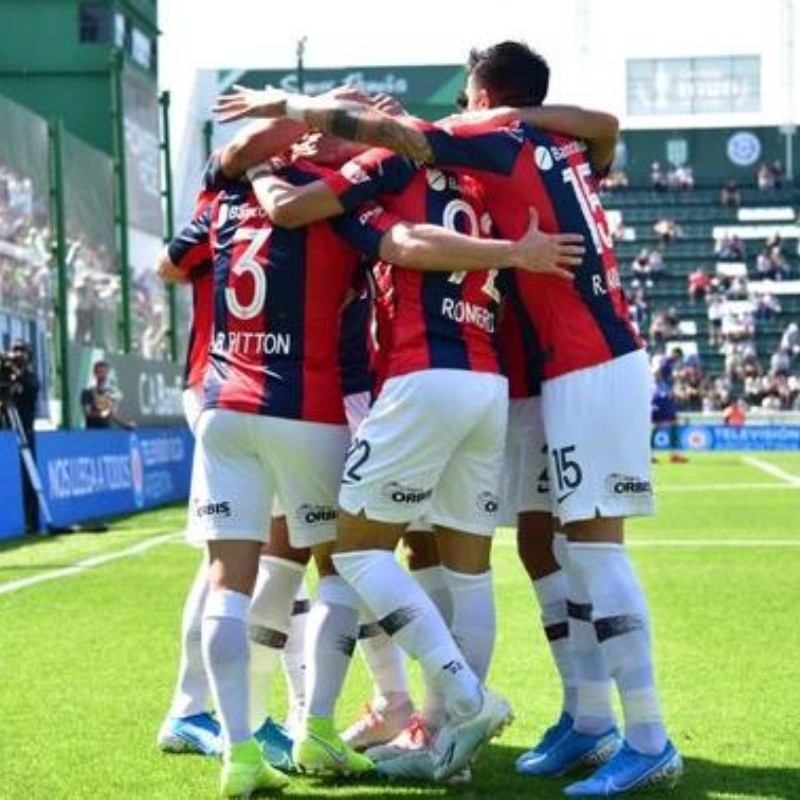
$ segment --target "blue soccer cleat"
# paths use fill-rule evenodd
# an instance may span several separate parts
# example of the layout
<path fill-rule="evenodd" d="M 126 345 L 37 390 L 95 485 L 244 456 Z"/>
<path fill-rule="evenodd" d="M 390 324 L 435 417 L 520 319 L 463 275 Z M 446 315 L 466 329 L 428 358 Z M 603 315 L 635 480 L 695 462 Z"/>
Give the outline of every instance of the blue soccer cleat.
<path fill-rule="evenodd" d="M 292 756 L 293 740 L 284 726 L 268 717 L 258 730 L 253 734 L 260 746 L 265 760 L 273 767 L 285 772 L 290 772 L 296 769 Z"/>
<path fill-rule="evenodd" d="M 546 730 L 541 739 L 535 746 L 519 756 L 516 762 L 516 767 L 518 771 L 524 771 L 523 767 L 526 762 L 530 760 L 537 761 L 558 742 L 570 732 L 574 723 L 572 716 L 566 712 L 562 712 L 557 722 Z"/>
<path fill-rule="evenodd" d="M 554 740 L 550 748 L 534 756 L 531 751 L 525 754 L 528 758 L 517 761 L 517 772 L 526 775 L 557 777 L 583 767 L 596 767 L 608 761 L 617 751 L 621 744 L 621 738 L 615 726 L 599 735 L 580 733 L 571 728 L 559 738 Z"/>
<path fill-rule="evenodd" d="M 625 741 L 614 757 L 586 779 L 567 786 L 564 791 L 566 795 L 577 797 L 622 795 L 643 788 L 671 788 L 677 783 L 683 772 L 683 765 L 681 757 L 674 745 L 669 740 L 663 751 L 657 755 L 647 755 L 634 750 Z"/>
<path fill-rule="evenodd" d="M 203 712 L 198 714 L 182 717 L 168 717 L 162 725 L 157 737 L 157 743 L 162 752 L 173 753 L 190 753 L 208 756 L 219 756 L 221 752 L 220 730 L 219 723 L 210 713 Z"/>

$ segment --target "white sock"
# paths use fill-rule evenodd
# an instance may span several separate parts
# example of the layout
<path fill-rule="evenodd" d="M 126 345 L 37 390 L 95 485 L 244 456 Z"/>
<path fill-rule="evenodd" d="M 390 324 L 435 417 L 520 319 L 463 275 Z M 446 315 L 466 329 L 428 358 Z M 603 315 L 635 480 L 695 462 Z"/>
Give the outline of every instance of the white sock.
<path fill-rule="evenodd" d="M 582 574 L 572 559 L 572 545 L 570 542 L 568 564 L 563 568 L 567 580 L 569 644 L 573 656 L 576 675 L 578 682 L 574 726 L 578 732 L 595 735 L 605 732 L 615 724 L 611 692 L 612 683 L 602 656 L 593 623 L 591 601 L 588 589 L 582 579 Z"/>
<path fill-rule="evenodd" d="M 306 661 L 305 657 L 307 624 L 311 605 L 307 589 L 303 581 L 300 586 L 293 602 L 288 641 L 284 649 L 283 662 L 289 696 L 289 708 L 288 719 L 295 725 L 305 717 L 306 697 Z"/>
<path fill-rule="evenodd" d="M 569 629 L 567 615 L 567 579 L 563 570 L 558 570 L 532 582 L 533 587 L 540 609 L 540 617 L 553 660 L 560 675 L 562 686 L 562 710 L 575 718 L 577 699 L 577 678 L 576 669 L 569 642 Z"/>
<path fill-rule="evenodd" d="M 633 749 L 650 754 L 658 754 L 664 749 L 667 739 L 655 684 L 650 635 L 649 616 L 643 591 L 636 577 L 627 552 L 622 545 L 609 543 L 570 543 L 570 560 L 576 564 L 589 591 L 594 611 L 594 625 L 608 672 L 615 681 L 619 692 L 625 719 L 625 738 Z"/>
<path fill-rule="evenodd" d="M 293 601 L 305 572 L 304 566 L 291 561 L 271 556 L 261 556 L 259 563 L 259 572 L 251 603 L 249 623 L 250 654 L 250 725 L 253 731 L 258 730 L 268 716 L 270 679 L 278 665 L 287 642 Z"/>
<path fill-rule="evenodd" d="M 182 618 L 181 652 L 177 682 L 169 713 L 173 717 L 185 717 L 201 713 L 208 710 L 207 703 L 210 691 L 202 654 L 201 635 L 203 611 L 208 591 L 208 562 L 204 557 L 185 601 Z"/>
<path fill-rule="evenodd" d="M 360 602 L 357 594 L 345 580 L 338 576 L 327 576 L 320 579 L 317 596 L 309 615 L 307 634 L 307 690 L 308 716 L 333 718 L 335 704 L 341 692 L 358 634 L 358 609 Z"/>
<path fill-rule="evenodd" d="M 445 623 L 449 626 L 452 620 L 453 606 L 450 591 L 448 585 L 445 567 L 438 565 L 412 571 L 410 573 L 423 589 L 439 611 Z"/>
<path fill-rule="evenodd" d="M 470 716 L 479 709 L 482 701 L 482 693 L 479 680 L 469 667 L 436 608 L 416 581 L 399 566 L 392 553 L 384 550 L 368 550 L 334 555 L 333 559 L 338 571 L 355 589 L 386 631 L 414 658 L 420 661 L 422 668 L 444 695 L 448 713 L 457 717 Z"/>
<path fill-rule="evenodd" d="M 482 683 L 486 682 L 494 645 L 496 630 L 496 620 L 491 569 L 476 575 L 457 572 L 444 568 L 444 572 L 452 604 L 453 614 L 450 629 L 454 638 L 470 667 Z"/>
<path fill-rule="evenodd" d="M 209 591 L 205 606 L 202 626 L 203 656 L 223 734 L 228 745 L 247 740 L 251 735 L 249 720 L 249 681 L 248 670 L 249 654 L 247 628 L 250 599 L 248 595 L 229 590 Z"/>
<path fill-rule="evenodd" d="M 389 706 L 410 702 L 408 688 L 408 678 L 405 661 L 405 653 L 384 631 L 369 610 L 362 604 L 360 611 L 360 618 L 358 644 L 373 679 L 375 692 L 371 706 L 377 710 L 382 710 Z"/>

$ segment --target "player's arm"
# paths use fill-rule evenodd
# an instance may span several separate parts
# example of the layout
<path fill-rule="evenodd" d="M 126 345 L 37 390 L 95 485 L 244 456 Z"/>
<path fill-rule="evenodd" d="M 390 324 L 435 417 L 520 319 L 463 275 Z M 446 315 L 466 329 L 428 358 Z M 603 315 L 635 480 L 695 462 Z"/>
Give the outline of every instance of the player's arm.
<path fill-rule="evenodd" d="M 272 174 L 272 168 L 266 164 L 255 168 L 248 173 L 253 190 L 261 206 L 266 210 L 274 224 L 287 228 L 297 228 L 318 220 L 325 219 L 342 214 L 345 209 L 335 192 L 323 181 L 317 180 L 302 186 L 295 186 Z"/>
<path fill-rule="evenodd" d="M 260 91 L 234 85 L 234 91 L 217 99 L 212 111 L 220 115 L 220 121 L 224 123 L 248 117 L 263 118 L 290 117 L 323 131 L 354 141 L 386 148 L 419 161 L 432 163 L 433 153 L 424 135 L 416 127 L 416 123 L 410 118 L 390 115 L 366 105 L 325 95 L 315 97 L 299 94 L 292 94 L 270 87 Z"/>
<path fill-rule="evenodd" d="M 243 128 L 220 152 L 222 171 L 229 178 L 239 178 L 249 169 L 272 157 L 285 152 L 291 145 L 308 132 L 308 125 L 296 120 L 283 118 L 259 120 Z"/>
<path fill-rule="evenodd" d="M 399 222 L 390 228 L 381 239 L 379 255 L 382 260 L 398 265 L 423 271 L 472 271 L 516 267 L 532 272 L 553 275 L 572 281 L 573 273 L 567 268 L 580 266 L 585 251 L 580 234 L 545 234 L 538 229 L 538 217 L 532 212 L 530 225 L 524 237 L 517 242 L 497 239 L 481 239 L 459 233 L 436 225 Z"/>
<path fill-rule="evenodd" d="M 167 247 L 162 249 L 157 261 L 156 274 L 164 283 L 173 283 L 182 284 L 191 282 L 189 275 L 173 263 L 169 256 L 169 252 Z"/>
<path fill-rule="evenodd" d="M 593 167 L 599 172 L 606 171 L 614 159 L 616 145 L 619 135 L 619 121 L 614 115 L 604 112 L 584 109 L 575 106 L 557 105 L 546 105 L 515 110 L 521 121 L 544 130 L 566 134 L 586 141 L 589 148 L 589 156 Z"/>

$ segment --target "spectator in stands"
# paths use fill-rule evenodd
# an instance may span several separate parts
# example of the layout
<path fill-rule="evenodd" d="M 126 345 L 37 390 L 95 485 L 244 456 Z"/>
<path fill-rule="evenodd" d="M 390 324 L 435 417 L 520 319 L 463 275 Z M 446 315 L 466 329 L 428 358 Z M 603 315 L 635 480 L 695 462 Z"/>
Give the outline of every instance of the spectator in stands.
<path fill-rule="evenodd" d="M 629 185 L 629 181 L 626 173 L 620 169 L 611 169 L 609 173 L 600 180 L 599 188 L 603 191 L 611 192 L 618 189 L 626 189 Z"/>
<path fill-rule="evenodd" d="M 722 297 L 718 294 L 712 294 L 709 299 L 707 312 L 707 316 L 709 324 L 708 333 L 709 336 L 708 341 L 710 345 L 718 346 L 722 344 L 722 322 L 724 314 L 723 302 Z"/>
<path fill-rule="evenodd" d="M 631 267 L 634 278 L 634 286 L 644 285 L 648 287 L 652 286 L 651 273 L 651 252 L 646 248 L 642 248 L 632 262 Z"/>
<path fill-rule="evenodd" d="M 668 187 L 667 178 L 662 169 L 659 162 L 653 162 L 651 166 L 651 185 L 654 190 L 660 192 L 666 191 Z"/>
<path fill-rule="evenodd" d="M 741 427 L 745 424 L 747 408 L 743 400 L 740 398 L 729 403 L 723 410 L 723 421 L 725 425 L 736 427 Z"/>
<path fill-rule="evenodd" d="M 720 195 L 720 202 L 723 207 L 737 207 L 741 205 L 741 192 L 736 180 L 730 180 L 722 187 Z"/>
<path fill-rule="evenodd" d="M 773 178 L 773 182 L 775 190 L 779 190 L 783 187 L 784 181 L 784 172 L 781 161 L 779 159 L 775 159 L 770 166 Z"/>
<path fill-rule="evenodd" d="M 772 294 L 768 292 L 758 292 L 754 294 L 753 300 L 755 307 L 754 313 L 757 319 L 768 320 L 779 315 L 782 310 L 782 306 L 776 297 Z"/>
<path fill-rule="evenodd" d="M 797 322 L 790 322 L 782 334 L 779 347 L 787 349 L 794 358 L 800 355 L 800 327 Z"/>
<path fill-rule="evenodd" d="M 746 257 L 746 246 L 743 240 L 735 234 L 725 234 L 717 242 L 715 249 L 715 255 L 719 260 L 732 262 L 743 261 Z"/>
<path fill-rule="evenodd" d="M 769 265 L 766 277 L 772 280 L 778 281 L 788 279 L 790 275 L 790 269 L 789 264 L 779 244 L 769 248 L 768 259 Z"/>
<path fill-rule="evenodd" d="M 698 268 L 690 273 L 687 279 L 687 289 L 689 301 L 694 304 L 699 300 L 705 300 L 711 285 L 711 278 L 703 268 Z"/>
<path fill-rule="evenodd" d="M 640 286 L 635 288 L 629 298 L 628 305 L 631 322 L 635 325 L 638 331 L 644 331 L 647 323 L 648 311 L 648 306 L 645 295 L 645 289 Z"/>
<path fill-rule="evenodd" d="M 669 183 L 672 188 L 678 191 L 686 191 L 694 189 L 694 180 L 693 169 L 689 164 L 685 164 L 678 167 L 669 174 Z"/>
<path fill-rule="evenodd" d="M 756 179 L 759 190 L 764 191 L 769 191 L 776 188 L 776 179 L 773 171 L 771 167 L 765 163 L 762 163 L 758 169 Z"/>
<path fill-rule="evenodd" d="M 663 258 L 662 252 L 659 248 L 650 252 L 648 260 L 650 279 L 654 282 L 667 276 L 667 268 Z"/>
<path fill-rule="evenodd" d="M 667 218 L 660 218 L 653 226 L 654 233 L 658 236 L 664 245 L 668 244 L 683 235 L 682 229 L 674 220 Z"/>

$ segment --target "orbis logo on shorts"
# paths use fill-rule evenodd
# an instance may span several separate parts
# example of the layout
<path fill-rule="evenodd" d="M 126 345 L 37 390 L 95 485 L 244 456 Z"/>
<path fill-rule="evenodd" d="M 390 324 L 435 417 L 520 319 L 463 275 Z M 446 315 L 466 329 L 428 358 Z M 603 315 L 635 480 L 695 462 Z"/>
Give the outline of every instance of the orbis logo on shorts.
<path fill-rule="evenodd" d="M 396 503 L 407 504 L 418 504 L 430 498 L 433 493 L 433 489 L 426 489 L 406 487 L 397 482 L 393 482 L 383 487 L 383 496 Z"/>
<path fill-rule="evenodd" d="M 609 492 L 617 495 L 628 494 L 648 494 L 652 493 L 652 486 L 650 481 L 634 476 L 628 476 L 617 474 L 610 474 L 606 480 L 606 488 Z"/>
<path fill-rule="evenodd" d="M 337 517 L 337 512 L 335 508 L 328 506 L 305 504 L 296 509 L 296 519 L 300 522 L 309 525 L 318 524 L 318 523 L 335 521 Z"/>
<path fill-rule="evenodd" d="M 478 510 L 488 514 L 493 514 L 497 512 L 499 506 L 498 497 L 493 493 L 489 491 L 485 491 L 477 496 L 477 506 Z"/>
<path fill-rule="evenodd" d="M 210 501 L 203 501 L 195 500 L 195 512 L 197 517 L 201 518 L 205 516 L 214 516 L 229 517 L 231 513 L 230 505 L 229 501 L 214 502 Z"/>

